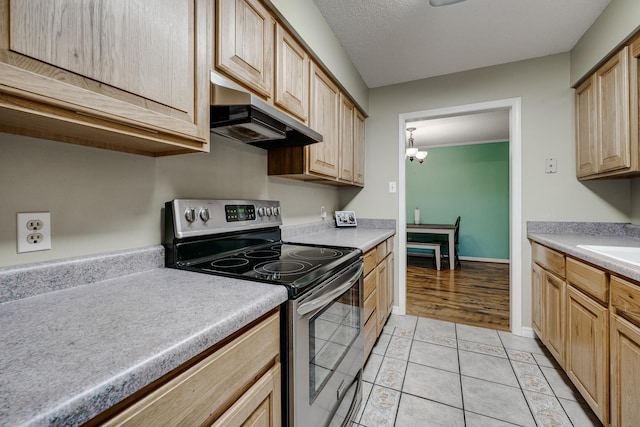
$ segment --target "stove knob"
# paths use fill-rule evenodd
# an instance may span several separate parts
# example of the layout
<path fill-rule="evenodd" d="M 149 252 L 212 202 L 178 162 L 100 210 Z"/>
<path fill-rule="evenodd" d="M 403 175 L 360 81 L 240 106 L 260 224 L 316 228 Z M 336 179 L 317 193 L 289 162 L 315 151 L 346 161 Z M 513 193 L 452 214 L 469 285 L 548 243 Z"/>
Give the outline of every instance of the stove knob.
<path fill-rule="evenodd" d="M 201 210 L 200 208 L 199 214 L 200 218 L 206 223 L 210 218 L 210 212 L 208 208 L 202 208 Z"/>
<path fill-rule="evenodd" d="M 267 217 L 268 216 L 270 217 L 271 216 L 273 212 L 271 207 L 267 207 L 266 210 Z"/>
<path fill-rule="evenodd" d="M 273 209 L 273 213 L 275 216 L 279 216 L 280 214 L 280 207 L 274 207 Z"/>
<path fill-rule="evenodd" d="M 193 208 L 187 208 L 185 211 L 184 216 L 186 220 L 188 223 L 192 223 L 195 219 L 195 209 Z"/>
<path fill-rule="evenodd" d="M 260 207 L 259 209 L 258 207 L 258 216 L 262 217 L 264 216 L 266 212 L 265 213 L 265 209 L 264 207 Z"/>

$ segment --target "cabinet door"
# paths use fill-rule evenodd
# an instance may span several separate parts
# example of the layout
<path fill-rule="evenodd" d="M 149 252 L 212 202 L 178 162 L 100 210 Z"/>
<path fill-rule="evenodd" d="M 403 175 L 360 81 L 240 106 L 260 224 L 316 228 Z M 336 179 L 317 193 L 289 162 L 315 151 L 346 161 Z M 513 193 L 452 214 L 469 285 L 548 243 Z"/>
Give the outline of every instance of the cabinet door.
<path fill-rule="evenodd" d="M 246 392 L 212 425 L 216 427 L 277 427 L 281 426 L 281 384 L 280 379 L 281 373 L 280 364 L 278 363 L 266 373 Z"/>
<path fill-rule="evenodd" d="M 377 279 L 377 305 L 376 309 L 377 313 L 378 331 L 378 336 L 381 332 L 387 319 L 388 295 L 388 291 L 387 287 L 388 281 L 386 260 L 383 260 L 376 269 Z"/>
<path fill-rule="evenodd" d="M 565 366 L 564 362 L 565 312 L 565 298 L 566 286 L 565 282 L 551 273 L 545 271 L 543 283 L 543 341 L 549 350 L 563 368 Z"/>
<path fill-rule="evenodd" d="M 365 160 L 365 117 L 356 109 L 354 119 L 354 183 L 364 186 Z"/>
<path fill-rule="evenodd" d="M 639 395 L 640 385 L 640 328 L 612 313 L 611 318 L 611 330 L 610 334 L 611 342 L 611 377 L 610 381 L 611 415 L 610 426 L 615 427 L 629 427 L 636 426 L 640 417 L 640 399 Z"/>
<path fill-rule="evenodd" d="M 228 75 L 267 99 L 271 99 L 273 94 L 274 46 L 274 28 L 275 22 L 270 13 L 258 0 L 217 0 L 217 34 L 216 67 Z"/>
<path fill-rule="evenodd" d="M 310 63 L 309 58 L 306 52 L 293 36 L 292 36 L 279 25 L 276 25 L 276 77 L 275 100 L 276 105 L 277 105 L 296 117 L 303 122 L 307 124 L 309 105 L 309 71 Z"/>
<path fill-rule="evenodd" d="M 394 299 L 394 255 L 392 251 L 387 258 L 387 318 L 392 311 Z"/>
<path fill-rule="evenodd" d="M 532 270 L 532 328 L 541 340 L 543 336 L 543 329 L 542 324 L 543 316 L 542 312 L 543 308 L 542 306 L 543 290 L 543 280 L 544 272 L 542 268 L 535 263 L 533 263 Z"/>
<path fill-rule="evenodd" d="M 340 169 L 339 178 L 344 181 L 349 182 L 353 182 L 354 152 L 354 105 L 342 92 L 340 95 Z"/>
<path fill-rule="evenodd" d="M 597 132 L 596 126 L 597 122 L 597 102 L 594 82 L 596 78 L 592 77 L 576 88 L 575 98 L 576 142 L 576 170 L 578 178 L 589 176 L 597 173 L 597 142 L 596 138 Z"/>
<path fill-rule="evenodd" d="M 598 102 L 597 127 L 597 139 L 600 146 L 598 172 L 613 171 L 630 167 L 630 145 L 629 102 L 628 47 L 626 47 L 601 67 L 595 74 Z"/>
<path fill-rule="evenodd" d="M 323 142 L 308 145 L 308 171 L 336 178 L 338 177 L 339 133 L 339 110 L 340 96 L 339 89 L 328 76 L 312 63 L 311 68 L 311 86 L 310 127 L 323 135 Z"/>
<path fill-rule="evenodd" d="M 567 327 L 565 365 L 566 372 L 586 401 L 604 425 L 608 424 L 609 407 L 608 402 L 608 373 L 609 365 L 607 348 L 609 344 L 608 339 L 609 330 L 608 326 L 609 318 L 608 309 L 570 285 L 567 285 L 567 306 L 566 310 Z"/>
<path fill-rule="evenodd" d="M 152 7 L 148 2 L 117 2 L 102 0 L 79 2 L 72 0 L 1 0 L 0 13 L 7 20 L 0 30 L 0 92 L 6 93 L 0 105 L 30 113 L 28 127 L 41 127 L 36 136 L 79 143 L 91 134 L 87 127 L 103 133 L 106 127 L 129 140 L 143 131 L 145 137 L 162 142 L 165 133 L 167 141 L 186 139 L 198 141 L 198 145 L 184 141 L 185 146 L 200 147 L 209 141 L 208 96 L 209 65 L 207 13 L 211 11 L 204 0 L 179 1 L 165 0 L 154 2 Z M 57 128 L 51 118 L 68 123 L 69 129 L 61 122 Z M 93 145 L 108 146 L 106 142 L 96 141 Z M 25 134 L 32 134 L 38 129 L 27 129 Z M 136 147 L 131 145 L 127 151 L 136 152 Z M 24 123 L 11 123 L 19 127 Z"/>

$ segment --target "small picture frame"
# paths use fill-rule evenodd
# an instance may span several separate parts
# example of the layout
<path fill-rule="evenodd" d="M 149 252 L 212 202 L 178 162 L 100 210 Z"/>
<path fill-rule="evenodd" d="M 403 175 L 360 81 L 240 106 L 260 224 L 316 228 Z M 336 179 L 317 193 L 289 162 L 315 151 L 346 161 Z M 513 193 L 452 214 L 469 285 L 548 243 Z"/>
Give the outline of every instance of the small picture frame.
<path fill-rule="evenodd" d="M 336 223 L 338 227 L 353 227 L 357 226 L 357 221 L 356 216 L 354 211 L 335 211 L 335 217 Z"/>

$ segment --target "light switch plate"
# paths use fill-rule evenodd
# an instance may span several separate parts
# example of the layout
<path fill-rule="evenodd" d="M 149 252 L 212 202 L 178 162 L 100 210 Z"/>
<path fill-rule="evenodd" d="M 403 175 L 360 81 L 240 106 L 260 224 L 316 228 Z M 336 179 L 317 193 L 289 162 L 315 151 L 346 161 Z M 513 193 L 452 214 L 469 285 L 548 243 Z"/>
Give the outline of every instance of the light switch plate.
<path fill-rule="evenodd" d="M 557 171 L 557 159 L 555 158 L 548 158 L 546 159 L 545 160 L 545 173 L 549 174 L 550 173 L 556 173 Z"/>
<path fill-rule="evenodd" d="M 392 193 L 396 193 L 397 189 L 396 187 L 396 183 L 395 181 L 391 181 L 390 183 L 389 181 L 389 192 Z"/>

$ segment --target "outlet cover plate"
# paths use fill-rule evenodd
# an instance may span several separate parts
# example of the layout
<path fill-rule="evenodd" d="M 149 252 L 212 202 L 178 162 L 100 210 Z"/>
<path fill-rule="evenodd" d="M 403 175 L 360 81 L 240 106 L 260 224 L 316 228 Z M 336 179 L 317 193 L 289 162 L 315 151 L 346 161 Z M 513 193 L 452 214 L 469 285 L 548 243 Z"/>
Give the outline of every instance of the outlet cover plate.
<path fill-rule="evenodd" d="M 51 221 L 49 212 L 40 212 L 36 213 L 17 213 L 17 253 L 29 252 L 47 250 L 51 250 Z M 37 235 L 37 239 L 30 239 L 29 235 Z M 37 243 L 31 243 L 30 240 L 37 241 Z"/>

